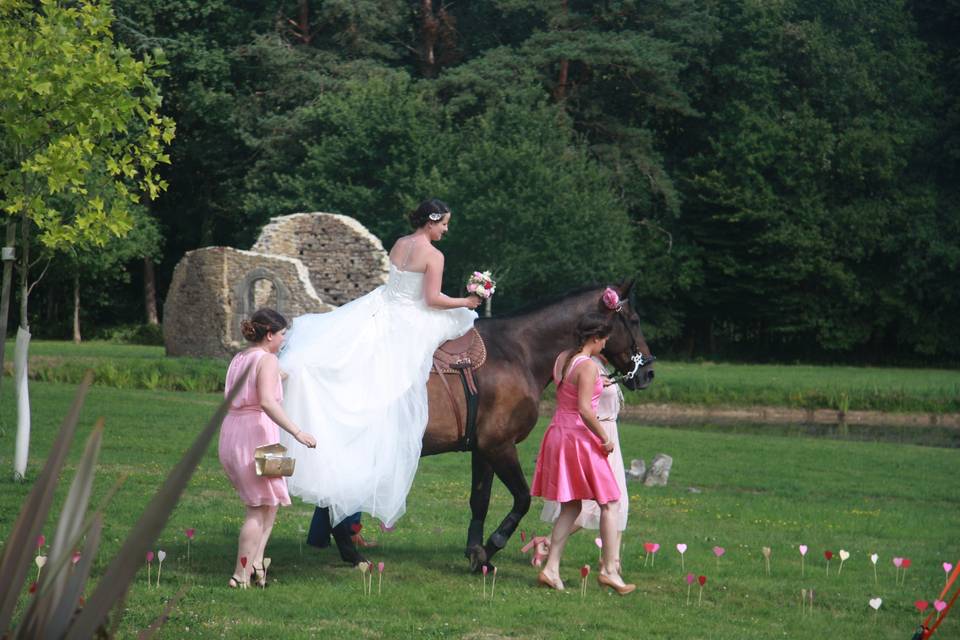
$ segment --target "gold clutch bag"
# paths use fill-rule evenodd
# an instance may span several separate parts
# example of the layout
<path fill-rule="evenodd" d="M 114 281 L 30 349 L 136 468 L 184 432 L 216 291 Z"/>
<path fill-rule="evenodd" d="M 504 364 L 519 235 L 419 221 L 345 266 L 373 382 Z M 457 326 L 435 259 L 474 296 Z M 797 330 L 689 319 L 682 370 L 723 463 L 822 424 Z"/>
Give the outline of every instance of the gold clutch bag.
<path fill-rule="evenodd" d="M 295 459 L 284 455 L 287 450 L 283 445 L 276 443 L 255 448 L 254 461 L 257 476 L 272 477 L 290 476 L 294 473 L 295 463 Z"/>

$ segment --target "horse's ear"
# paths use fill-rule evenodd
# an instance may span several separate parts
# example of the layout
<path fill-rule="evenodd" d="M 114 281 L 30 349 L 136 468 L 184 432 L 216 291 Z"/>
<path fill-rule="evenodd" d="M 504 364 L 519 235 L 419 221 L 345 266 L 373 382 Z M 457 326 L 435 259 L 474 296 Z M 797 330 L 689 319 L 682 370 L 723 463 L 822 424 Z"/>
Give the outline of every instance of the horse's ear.
<path fill-rule="evenodd" d="M 634 278 L 630 278 L 621 282 L 617 287 L 620 298 L 625 300 L 629 298 L 631 292 L 634 285 Z"/>

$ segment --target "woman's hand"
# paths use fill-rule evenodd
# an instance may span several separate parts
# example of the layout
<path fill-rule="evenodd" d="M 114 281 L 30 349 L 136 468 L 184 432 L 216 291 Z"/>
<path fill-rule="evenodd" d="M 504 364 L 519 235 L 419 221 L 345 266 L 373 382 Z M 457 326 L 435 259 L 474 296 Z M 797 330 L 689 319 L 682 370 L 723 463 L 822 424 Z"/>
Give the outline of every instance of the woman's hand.
<path fill-rule="evenodd" d="M 474 294 L 469 294 L 465 299 L 464 307 L 471 309 L 476 309 L 482 302 L 481 298 Z"/>
<path fill-rule="evenodd" d="M 614 445 L 612 441 L 608 439 L 601 444 L 602 449 L 604 450 L 605 454 L 609 456 L 614 450 Z"/>
<path fill-rule="evenodd" d="M 293 437 L 300 443 L 305 446 L 309 448 L 315 448 L 317 443 L 316 439 L 310 434 L 302 430 L 301 430 Z"/>

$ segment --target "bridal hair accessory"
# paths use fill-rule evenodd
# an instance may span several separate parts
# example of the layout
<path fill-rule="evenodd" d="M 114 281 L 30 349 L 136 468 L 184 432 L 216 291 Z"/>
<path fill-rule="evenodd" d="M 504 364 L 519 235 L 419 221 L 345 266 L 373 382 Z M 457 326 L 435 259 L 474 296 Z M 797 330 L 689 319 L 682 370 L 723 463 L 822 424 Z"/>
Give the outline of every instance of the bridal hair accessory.
<path fill-rule="evenodd" d="M 437 222 L 441 220 L 445 214 L 445 212 L 436 212 L 428 215 L 428 218 L 432 221 Z"/>
<path fill-rule="evenodd" d="M 284 455 L 287 450 L 283 445 L 276 443 L 255 448 L 254 455 L 255 468 L 257 476 L 271 477 L 292 476 L 294 472 L 295 464 L 295 459 Z"/>
<path fill-rule="evenodd" d="M 618 312 L 622 309 L 622 303 L 620 300 L 619 295 L 612 287 L 607 287 L 602 294 L 602 303 L 609 309 Z"/>

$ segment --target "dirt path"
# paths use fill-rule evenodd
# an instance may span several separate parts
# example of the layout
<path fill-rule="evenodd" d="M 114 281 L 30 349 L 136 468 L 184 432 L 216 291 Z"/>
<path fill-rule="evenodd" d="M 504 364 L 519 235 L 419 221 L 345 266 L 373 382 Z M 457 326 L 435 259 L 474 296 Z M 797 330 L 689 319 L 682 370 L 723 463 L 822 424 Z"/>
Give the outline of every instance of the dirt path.
<path fill-rule="evenodd" d="M 844 412 L 826 409 L 811 410 L 777 407 L 754 406 L 750 407 L 717 407 L 693 405 L 658 404 L 626 405 L 620 412 L 621 420 L 654 424 L 679 424 L 702 423 L 727 424 L 731 423 L 748 424 L 808 424 L 865 426 L 934 427 L 953 429 L 960 429 L 960 414 L 898 413 L 871 411 L 850 411 Z M 541 415 L 552 415 L 553 403 L 543 402 L 541 406 Z"/>

